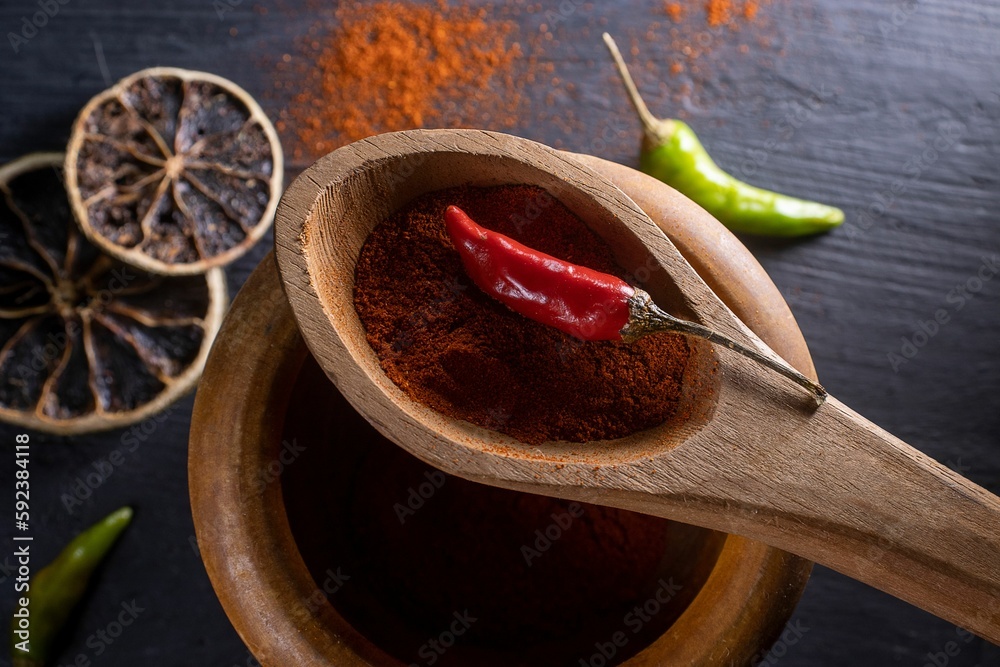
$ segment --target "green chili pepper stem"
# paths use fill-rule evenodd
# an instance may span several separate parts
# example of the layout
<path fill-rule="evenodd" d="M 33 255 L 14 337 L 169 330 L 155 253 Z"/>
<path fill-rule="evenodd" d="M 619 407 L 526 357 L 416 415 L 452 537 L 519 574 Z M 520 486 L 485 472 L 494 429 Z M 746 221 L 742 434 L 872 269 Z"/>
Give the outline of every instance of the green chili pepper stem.
<path fill-rule="evenodd" d="M 15 647 L 21 640 L 14 631 L 18 629 L 17 618 L 12 619 L 11 634 L 11 647 L 14 665 L 20 667 L 36 667 L 45 664 L 54 652 L 54 643 L 69 617 L 86 592 L 90 578 L 131 520 L 134 511 L 129 507 L 123 507 L 77 535 L 50 564 L 38 571 L 31 581 L 27 597 L 29 602 L 30 638 L 27 653 Z"/>
<path fill-rule="evenodd" d="M 727 348 L 764 366 L 797 383 L 812 394 L 818 406 L 825 402 L 827 391 L 820 385 L 786 364 L 752 349 L 702 325 L 677 318 L 659 308 L 653 301 L 649 294 L 637 289 L 628 302 L 630 314 L 629 322 L 620 332 L 623 340 L 631 342 L 652 333 L 669 332 L 682 334 L 702 339 Z"/>
<path fill-rule="evenodd" d="M 603 39 L 613 58 L 619 73 L 628 93 L 629 98 L 639 117 L 644 129 L 645 141 L 655 145 L 665 142 L 674 134 L 674 120 L 658 118 L 651 113 L 639 92 L 616 42 L 607 31 L 603 35 Z"/>
<path fill-rule="evenodd" d="M 636 110 L 644 128 L 643 146 L 640 158 L 640 170 L 671 186 L 700 205 L 731 230 L 752 234 L 787 237 L 806 235 L 826 231 L 843 223 L 845 214 L 838 208 L 773 192 L 744 183 L 721 169 L 713 160 L 690 126 L 677 119 L 659 119 L 652 115 L 638 91 L 625 62 L 613 38 L 605 32 L 604 39 L 614 60 L 631 102 Z"/>

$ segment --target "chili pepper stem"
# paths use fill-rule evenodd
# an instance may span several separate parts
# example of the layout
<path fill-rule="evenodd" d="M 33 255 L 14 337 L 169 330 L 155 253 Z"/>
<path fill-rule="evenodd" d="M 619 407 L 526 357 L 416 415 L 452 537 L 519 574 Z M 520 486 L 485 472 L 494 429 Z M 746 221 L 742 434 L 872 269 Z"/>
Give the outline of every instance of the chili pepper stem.
<path fill-rule="evenodd" d="M 786 237 L 814 234 L 825 231 L 844 223 L 844 212 L 837 208 L 759 188 L 737 179 L 717 165 L 692 129 L 680 119 L 660 119 L 653 116 L 644 102 L 613 39 L 606 33 L 604 39 L 613 58 L 630 100 L 637 112 L 644 128 L 639 168 L 643 172 L 669 185 L 701 206 L 731 230 L 745 233 Z"/>
<path fill-rule="evenodd" d="M 637 289 L 629 299 L 630 319 L 620 333 L 624 341 L 631 342 L 652 333 L 668 332 L 679 333 L 702 339 L 727 348 L 764 366 L 795 382 L 813 394 L 818 407 L 826 400 L 827 392 L 823 387 L 784 363 L 762 354 L 702 325 L 677 318 L 659 308 L 648 293 Z"/>
<path fill-rule="evenodd" d="M 647 140 L 654 145 L 662 144 L 672 136 L 674 132 L 675 124 L 673 120 L 658 118 L 651 113 L 640 94 L 615 41 L 610 34 L 605 32 L 603 38 L 611 54 L 628 93 L 629 98 L 637 113 L 642 123 Z"/>

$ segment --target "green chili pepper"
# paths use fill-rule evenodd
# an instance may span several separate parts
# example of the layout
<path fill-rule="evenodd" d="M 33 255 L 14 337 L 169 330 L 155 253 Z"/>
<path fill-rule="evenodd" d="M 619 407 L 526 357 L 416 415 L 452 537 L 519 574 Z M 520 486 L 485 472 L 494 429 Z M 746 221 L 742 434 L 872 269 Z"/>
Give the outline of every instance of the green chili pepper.
<path fill-rule="evenodd" d="M 27 635 L 20 622 L 24 607 L 18 601 L 11 628 L 11 647 L 14 667 L 42 667 L 53 656 L 56 641 L 71 613 L 83 597 L 92 574 L 104 559 L 119 536 L 129 523 L 133 514 L 131 507 L 124 507 L 109 515 L 74 538 L 50 564 L 37 572 L 31 581 L 27 595 L 28 624 Z"/>
<path fill-rule="evenodd" d="M 605 32 L 604 39 L 612 55 L 633 104 L 644 126 L 644 136 L 640 161 L 642 171 L 668 184 L 700 205 L 731 230 L 760 235 L 789 237 L 818 233 L 840 225 L 844 220 L 844 212 L 837 208 L 772 192 L 744 183 L 722 170 L 712 159 L 692 129 L 685 123 L 676 119 L 659 119 L 652 115 L 641 98 L 618 48 L 613 39 Z"/>

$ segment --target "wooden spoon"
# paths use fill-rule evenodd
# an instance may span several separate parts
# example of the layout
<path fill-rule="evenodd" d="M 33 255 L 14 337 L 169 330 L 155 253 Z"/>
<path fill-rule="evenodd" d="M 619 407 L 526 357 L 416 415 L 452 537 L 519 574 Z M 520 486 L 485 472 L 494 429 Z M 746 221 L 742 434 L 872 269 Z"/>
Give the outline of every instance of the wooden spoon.
<path fill-rule="evenodd" d="M 685 378 L 684 413 L 691 417 L 609 442 L 524 444 L 500 433 L 446 417 L 409 397 L 384 375 L 353 306 L 354 267 L 362 244 L 375 225 L 419 194 L 454 186 L 526 183 L 544 187 L 611 245 L 621 266 L 647 279 L 643 285 L 661 307 L 680 317 L 690 318 L 766 355 L 775 355 L 715 295 L 644 212 L 619 190 L 575 159 L 533 142 L 496 133 L 468 130 L 433 130 L 385 134 L 352 144 L 319 160 L 292 184 L 279 205 L 275 229 L 276 253 L 282 281 L 305 341 L 329 377 L 359 412 L 390 439 L 427 462 L 453 474 L 487 484 L 629 509 L 757 539 L 820 563 L 912 603 L 996 643 L 1000 643 L 1000 499 L 869 422 L 832 397 L 819 407 L 797 385 L 737 354 L 694 340 L 695 360 Z"/>

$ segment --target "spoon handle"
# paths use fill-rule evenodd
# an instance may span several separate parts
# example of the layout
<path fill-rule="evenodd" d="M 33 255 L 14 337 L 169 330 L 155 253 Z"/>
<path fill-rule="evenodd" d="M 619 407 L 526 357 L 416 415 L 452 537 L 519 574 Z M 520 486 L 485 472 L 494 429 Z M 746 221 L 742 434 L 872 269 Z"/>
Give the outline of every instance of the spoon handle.
<path fill-rule="evenodd" d="M 830 521 L 829 525 L 817 524 L 802 530 L 801 543 L 813 553 L 813 559 L 946 619 L 1000 645 L 1000 499 L 840 404 L 825 415 L 832 437 L 839 444 L 811 471 L 815 478 L 798 490 L 804 499 L 827 505 L 822 512 Z M 821 544 L 816 537 L 831 538 Z"/>
<path fill-rule="evenodd" d="M 626 504 L 633 509 L 743 535 L 807 558 L 900 598 L 1000 645 L 1000 499 L 925 455 L 831 398 L 808 416 L 786 415 L 758 421 L 758 433 L 737 443 L 723 444 L 725 433 L 704 434 L 719 446 L 681 446 L 669 454 L 675 470 L 696 471 L 662 484 L 670 488 L 641 500 L 634 494 Z M 660 476 L 653 473 L 646 481 L 656 486 Z"/>

